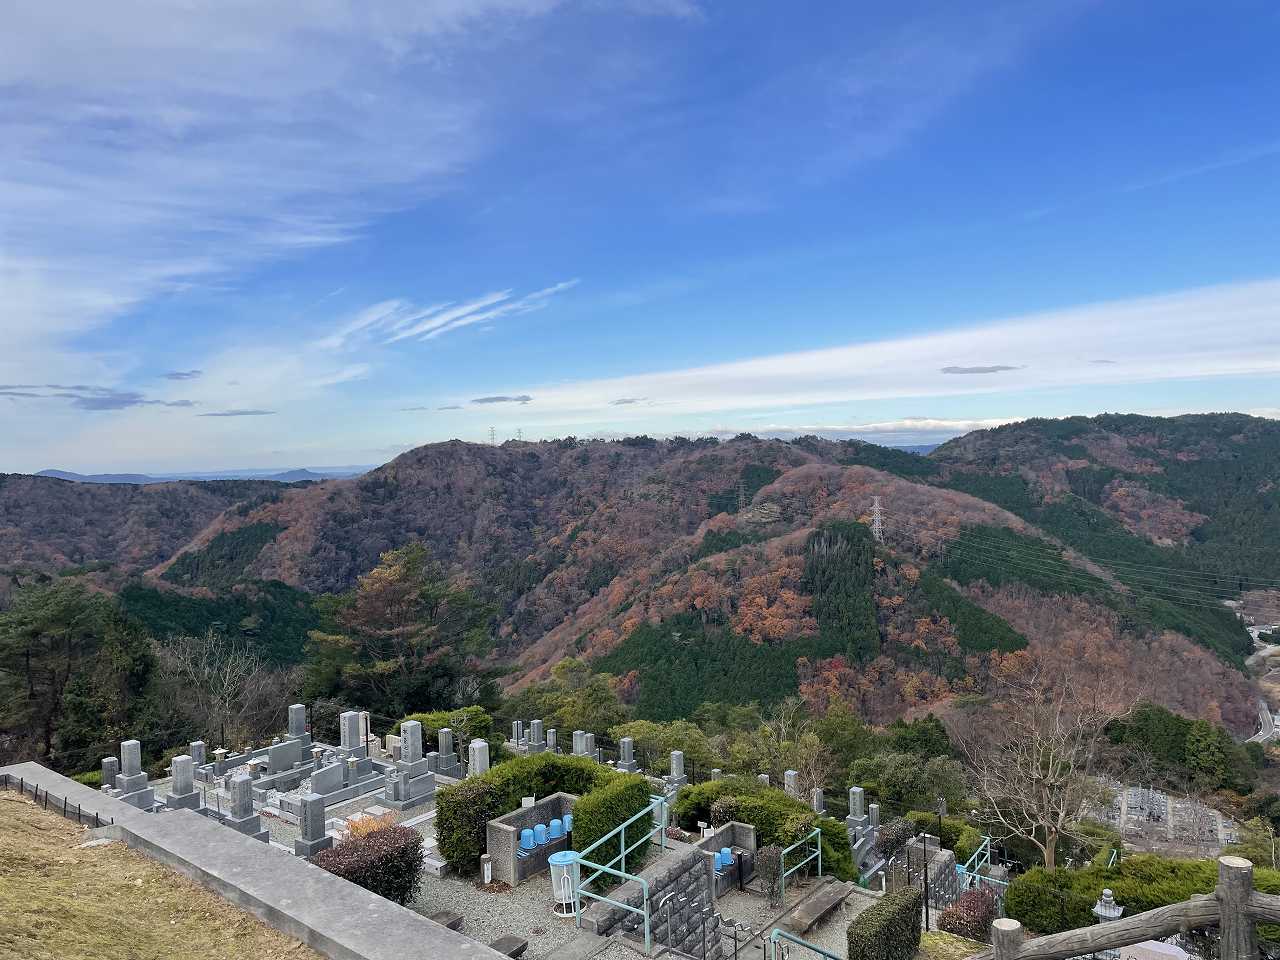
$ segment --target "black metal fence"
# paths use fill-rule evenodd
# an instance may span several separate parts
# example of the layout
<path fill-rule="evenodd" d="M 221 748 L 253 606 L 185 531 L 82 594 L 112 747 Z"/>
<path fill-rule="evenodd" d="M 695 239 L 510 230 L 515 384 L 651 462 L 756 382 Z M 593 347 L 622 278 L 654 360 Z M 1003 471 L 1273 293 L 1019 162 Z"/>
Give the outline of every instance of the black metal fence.
<path fill-rule="evenodd" d="M 15 790 L 23 795 L 28 796 L 45 809 L 58 813 L 65 818 L 74 820 L 78 823 L 86 826 L 99 827 L 115 823 L 113 818 L 102 819 L 96 811 L 84 810 L 80 804 L 70 802 L 68 798 L 55 795 L 33 782 L 8 774 L 3 774 L 0 786 Z"/>

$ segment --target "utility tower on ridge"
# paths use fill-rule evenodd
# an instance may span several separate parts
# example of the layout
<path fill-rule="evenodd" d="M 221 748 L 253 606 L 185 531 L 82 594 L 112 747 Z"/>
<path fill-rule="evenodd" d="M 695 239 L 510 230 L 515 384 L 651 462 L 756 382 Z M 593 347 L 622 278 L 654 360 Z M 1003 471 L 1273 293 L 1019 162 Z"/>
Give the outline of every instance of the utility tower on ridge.
<path fill-rule="evenodd" d="M 874 540 L 878 543 L 884 543 L 883 516 L 881 499 L 878 495 L 873 498 L 871 517 L 871 529 Z"/>
<path fill-rule="evenodd" d="M 495 428 L 491 426 L 489 429 L 489 436 L 490 444 L 496 446 L 496 432 Z"/>

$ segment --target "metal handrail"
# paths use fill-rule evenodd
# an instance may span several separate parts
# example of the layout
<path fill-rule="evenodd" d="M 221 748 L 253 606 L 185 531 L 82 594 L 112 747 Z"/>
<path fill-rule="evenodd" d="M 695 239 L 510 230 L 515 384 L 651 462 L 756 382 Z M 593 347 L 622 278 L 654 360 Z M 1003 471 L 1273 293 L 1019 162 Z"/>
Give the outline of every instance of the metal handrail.
<path fill-rule="evenodd" d="M 771 960 L 778 960 L 779 950 L 778 944 L 779 940 L 786 940 L 813 951 L 827 960 L 845 960 L 845 959 L 801 938 L 779 928 L 774 928 L 769 938 L 770 948 L 769 955 Z"/>
<path fill-rule="evenodd" d="M 786 858 L 788 854 L 816 839 L 815 850 L 802 860 L 789 869 L 784 869 L 779 879 L 780 889 L 780 894 L 785 904 L 785 892 L 786 878 L 816 858 L 818 877 L 822 876 L 821 846 L 821 831 L 816 826 L 810 833 L 781 852 L 780 863 L 785 867 Z"/>
<path fill-rule="evenodd" d="M 646 953 L 651 949 L 651 918 L 649 906 L 649 884 L 641 876 L 625 873 L 625 859 L 627 854 L 651 842 L 655 833 L 659 835 L 661 849 L 665 850 L 668 805 L 665 797 L 651 794 L 649 805 L 591 844 L 577 855 L 578 868 L 574 894 L 575 917 L 577 924 L 581 927 L 581 898 L 585 897 L 603 902 L 643 917 Z M 615 877 L 623 881 L 637 881 L 642 887 L 642 907 L 638 908 L 585 889 L 603 874 Z M 612 839 L 616 834 L 619 838 L 620 850 L 607 864 L 600 864 L 587 860 L 585 856 Z M 625 828 L 646 816 L 651 816 L 652 827 L 629 847 L 625 835 Z M 589 876 L 583 876 L 583 867 L 593 871 Z M 615 863 L 619 865 L 618 869 L 613 868 Z"/>
<path fill-rule="evenodd" d="M 578 859 L 584 862 L 587 855 L 610 840 L 616 835 L 620 835 L 620 851 L 618 855 L 610 859 L 605 866 L 612 867 L 617 863 L 618 869 L 625 872 L 625 858 L 627 854 L 649 843 L 657 832 L 660 837 L 660 848 L 665 850 L 666 831 L 668 807 L 665 797 L 650 794 L 651 803 L 646 807 L 581 851 Z M 659 814 L 654 820 L 654 826 L 638 840 L 628 847 L 625 836 L 625 828 L 647 815 Z M 590 883 L 598 877 L 597 873 L 582 883 Z"/>
<path fill-rule="evenodd" d="M 990 837 L 983 837 L 983 842 L 963 866 L 958 866 L 957 871 L 960 875 L 975 874 L 979 872 L 983 866 L 990 864 Z"/>
<path fill-rule="evenodd" d="M 642 886 L 642 907 L 638 908 L 624 902 L 614 900 L 602 894 L 593 893 L 585 889 L 585 883 L 579 882 L 574 891 L 575 923 L 581 928 L 581 897 L 587 897 L 639 915 L 643 918 L 646 955 L 651 951 L 651 924 L 649 908 L 649 884 L 644 878 L 585 861 L 579 860 L 580 864 L 596 868 L 593 878 L 603 873 L 617 877 L 624 881 L 636 881 Z"/>

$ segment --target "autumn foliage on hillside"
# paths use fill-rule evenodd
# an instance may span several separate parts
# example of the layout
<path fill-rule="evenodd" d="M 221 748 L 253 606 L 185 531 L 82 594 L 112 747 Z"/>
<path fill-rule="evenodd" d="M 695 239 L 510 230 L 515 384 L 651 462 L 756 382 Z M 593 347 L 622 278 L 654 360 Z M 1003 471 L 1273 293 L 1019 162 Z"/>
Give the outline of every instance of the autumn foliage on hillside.
<path fill-rule="evenodd" d="M 1278 432 L 1252 417 L 1196 421 L 1104 417 L 1029 422 L 954 440 L 928 459 L 862 444 L 803 438 L 790 443 L 758 438 L 524 442 L 485 446 L 455 442 L 418 447 L 363 477 L 301 486 L 167 485 L 123 492 L 49 480 L 62 516 L 51 518 L 29 504 L 43 478 L 4 478 L 0 505 L 17 524 L 0 525 L 0 547 L 47 565 L 105 557 L 189 597 L 275 580 L 316 594 L 348 592 L 390 552 L 419 543 L 444 585 L 466 591 L 493 613 L 484 630 L 493 641 L 483 666 L 503 670 L 515 687 L 541 680 L 566 656 L 598 661 L 619 652 L 619 687 L 632 702 L 645 702 L 646 672 L 626 646 L 681 634 L 683 647 L 703 644 L 701 669 L 714 670 L 727 657 L 769 666 L 767 696 L 801 691 L 808 699 L 845 702 L 875 721 L 960 694 L 985 691 L 994 661 L 1027 644 L 1039 650 L 1082 632 L 1096 639 L 1084 652 L 1119 651 L 1126 670 L 1155 672 L 1170 707 L 1246 729 L 1252 718 L 1251 687 L 1237 667 L 1248 638 L 1226 609 L 1178 603 L 1135 572 L 1141 564 L 1186 563 L 1267 526 L 1268 468 Z M 887 514 L 883 545 L 866 547 L 866 525 L 876 496 Z M 98 511 L 128 549 L 85 539 Z M 852 554 L 839 562 L 817 545 L 828 534 Z M 1082 557 L 1122 560 L 1128 567 L 1106 568 Z"/>

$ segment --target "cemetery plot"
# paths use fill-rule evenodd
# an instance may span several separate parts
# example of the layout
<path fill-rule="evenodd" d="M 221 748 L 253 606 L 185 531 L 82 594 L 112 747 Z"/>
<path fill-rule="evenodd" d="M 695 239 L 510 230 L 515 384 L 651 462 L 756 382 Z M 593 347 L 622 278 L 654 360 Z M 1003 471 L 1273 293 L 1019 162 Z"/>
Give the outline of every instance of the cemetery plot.
<path fill-rule="evenodd" d="M 1104 807 L 1097 807 L 1090 811 L 1090 817 L 1119 830 L 1126 842 L 1141 850 L 1177 855 L 1204 856 L 1214 855 L 1237 838 L 1238 828 L 1231 820 L 1195 798 L 1174 795 L 1149 787 L 1107 781 L 1106 785 L 1112 795 L 1111 803 Z"/>

